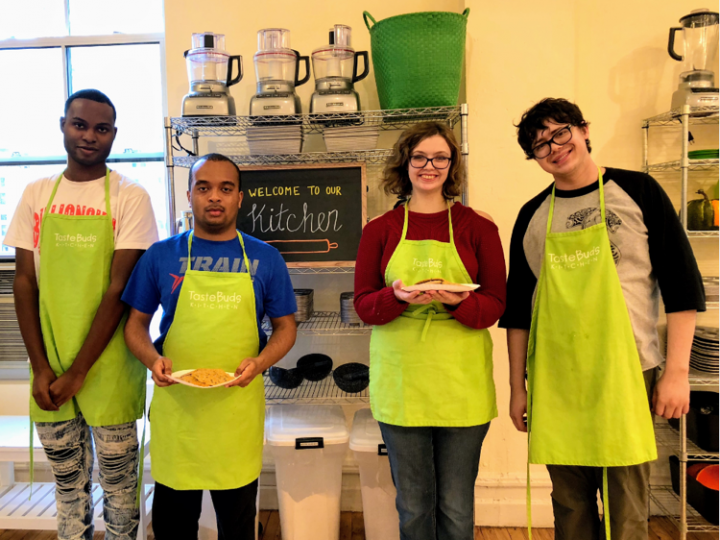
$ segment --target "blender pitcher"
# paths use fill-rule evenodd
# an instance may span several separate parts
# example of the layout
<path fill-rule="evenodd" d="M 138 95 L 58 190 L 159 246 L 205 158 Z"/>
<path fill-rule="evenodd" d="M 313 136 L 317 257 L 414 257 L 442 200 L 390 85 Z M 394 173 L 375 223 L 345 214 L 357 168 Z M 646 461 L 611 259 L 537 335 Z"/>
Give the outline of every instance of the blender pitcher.
<path fill-rule="evenodd" d="M 683 72 L 698 71 L 713 71 L 713 66 L 717 63 L 718 47 L 718 13 L 703 9 L 693 11 L 679 20 L 683 27 L 670 28 L 668 47 L 668 52 L 673 59 L 683 62 Z M 683 55 L 678 55 L 675 51 L 675 44 L 676 34 L 681 31 L 683 36 Z"/>

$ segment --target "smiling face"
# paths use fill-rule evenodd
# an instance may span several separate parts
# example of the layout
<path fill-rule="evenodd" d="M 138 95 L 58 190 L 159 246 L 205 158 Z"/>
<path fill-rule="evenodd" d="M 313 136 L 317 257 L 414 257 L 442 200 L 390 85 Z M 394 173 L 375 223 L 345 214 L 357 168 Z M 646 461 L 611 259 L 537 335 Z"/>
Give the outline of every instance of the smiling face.
<path fill-rule="evenodd" d="M 550 154 L 541 159 L 535 158 L 542 169 L 556 177 L 570 177 L 577 171 L 582 170 L 587 167 L 590 156 L 586 142 L 589 137 L 589 129 L 586 125 L 581 127 L 570 126 L 572 136 L 570 140 L 561 145 L 550 143 L 551 149 Z M 533 144 L 533 148 L 548 141 L 558 132 L 567 126 L 566 122 L 559 124 L 550 119 L 544 122 L 545 129 L 538 130 Z"/>
<path fill-rule="evenodd" d="M 243 194 L 239 189 L 239 178 L 236 170 L 231 163 L 220 161 L 206 161 L 194 170 L 193 177 L 188 197 L 194 220 L 194 226 L 197 231 L 211 237 L 224 236 L 218 240 L 231 238 L 235 235 L 237 214 L 243 200 Z"/>
<path fill-rule="evenodd" d="M 61 118 L 61 127 L 64 137 L 64 145 L 68 155 L 68 159 L 85 168 L 90 168 L 104 163 L 111 151 L 117 130 L 114 125 L 114 117 L 113 110 L 109 105 L 86 99 L 78 98 L 71 103 L 65 117 Z"/>
<path fill-rule="evenodd" d="M 408 162 L 408 175 L 413 188 L 413 194 L 421 193 L 425 195 L 429 195 L 442 194 L 443 185 L 447 179 L 450 168 L 449 166 L 443 169 L 436 168 L 429 160 L 424 166 L 417 168 Z M 443 157 L 449 159 L 452 157 L 451 150 L 445 138 L 440 135 L 435 135 L 422 140 L 414 147 L 410 153 L 410 161 L 412 161 L 414 156 L 421 156 L 428 158 Z"/>

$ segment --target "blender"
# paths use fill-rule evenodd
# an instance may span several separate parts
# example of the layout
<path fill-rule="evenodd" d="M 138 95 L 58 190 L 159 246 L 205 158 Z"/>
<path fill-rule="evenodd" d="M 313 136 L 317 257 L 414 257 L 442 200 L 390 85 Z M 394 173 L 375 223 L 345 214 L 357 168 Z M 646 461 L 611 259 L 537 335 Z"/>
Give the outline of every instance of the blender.
<path fill-rule="evenodd" d="M 232 116 L 236 114 L 234 100 L 230 94 L 229 87 L 239 82 L 243 77 L 242 56 L 230 56 L 225 50 L 225 35 L 207 32 L 192 34 L 192 48 L 184 53 L 190 85 L 190 93 L 183 98 L 182 105 L 182 116 L 186 117 L 197 116 Z M 232 78 L 233 62 L 237 67 L 237 75 Z"/>
<path fill-rule="evenodd" d="M 258 51 L 254 56 L 254 61 L 257 80 L 257 92 L 250 100 L 250 116 L 292 115 L 301 113 L 301 106 L 299 97 L 295 92 L 295 87 L 306 83 L 309 79 L 309 58 L 305 56 L 300 56 L 299 52 L 290 48 L 290 34 L 289 30 L 277 28 L 259 30 L 258 35 Z M 299 67 L 301 61 L 305 63 L 305 78 L 299 79 Z"/>
<path fill-rule="evenodd" d="M 368 51 L 355 52 L 351 47 L 351 27 L 343 25 L 336 25 L 329 32 L 329 45 L 316 49 L 312 54 L 312 61 L 315 80 L 315 91 L 312 95 L 310 103 L 310 113 L 356 112 L 360 110 L 360 102 L 358 94 L 354 89 L 354 83 L 363 79 L 369 74 Z M 362 73 L 358 74 L 358 57 L 364 58 L 364 69 Z"/>
<path fill-rule="evenodd" d="M 680 75 L 680 82 L 672 97 L 671 108 L 676 110 L 686 104 L 692 107 L 718 106 L 718 88 L 715 82 L 713 68 L 717 62 L 718 50 L 718 13 L 703 9 L 697 9 L 680 19 L 681 27 L 670 28 L 668 47 L 668 52 L 673 59 L 683 62 L 683 71 Z M 683 55 L 678 55 L 674 49 L 676 33 L 680 31 L 683 35 Z"/>

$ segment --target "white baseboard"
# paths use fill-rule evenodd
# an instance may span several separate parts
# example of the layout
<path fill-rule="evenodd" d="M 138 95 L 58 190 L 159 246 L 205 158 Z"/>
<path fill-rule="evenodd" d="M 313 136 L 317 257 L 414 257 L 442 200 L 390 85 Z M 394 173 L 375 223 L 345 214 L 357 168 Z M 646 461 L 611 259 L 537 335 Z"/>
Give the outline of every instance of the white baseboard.
<path fill-rule="evenodd" d="M 519 474 L 481 473 L 476 481 L 475 494 L 475 522 L 476 526 L 499 527 L 527 527 L 526 484 L 526 477 L 525 473 Z M 533 471 L 531 477 L 532 521 L 533 526 L 542 528 L 553 527 L 554 523 L 550 494 L 551 490 L 551 482 L 546 472 L 542 473 Z"/>

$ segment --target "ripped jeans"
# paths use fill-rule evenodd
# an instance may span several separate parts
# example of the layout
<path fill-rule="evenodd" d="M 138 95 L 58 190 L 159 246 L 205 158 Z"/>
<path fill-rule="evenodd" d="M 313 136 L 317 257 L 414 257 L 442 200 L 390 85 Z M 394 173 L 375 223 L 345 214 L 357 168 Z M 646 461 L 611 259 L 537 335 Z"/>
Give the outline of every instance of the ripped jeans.
<path fill-rule="evenodd" d="M 99 479 L 103 492 L 103 513 L 106 529 L 105 540 L 136 540 L 139 522 L 139 511 L 135 506 L 137 482 L 138 450 L 137 426 L 134 422 L 125 424 L 90 428 L 81 414 L 69 421 L 35 424 L 56 481 L 58 540 L 92 540 L 94 531 L 92 498 L 91 493 L 93 461 L 93 438 L 95 443 L 99 468 Z"/>

